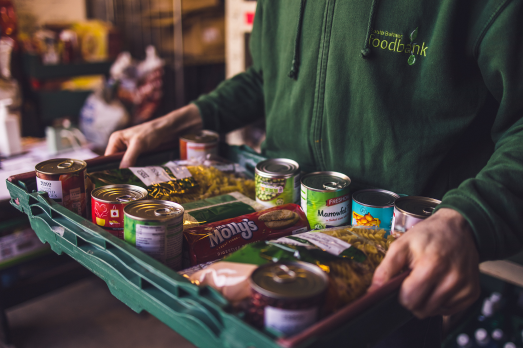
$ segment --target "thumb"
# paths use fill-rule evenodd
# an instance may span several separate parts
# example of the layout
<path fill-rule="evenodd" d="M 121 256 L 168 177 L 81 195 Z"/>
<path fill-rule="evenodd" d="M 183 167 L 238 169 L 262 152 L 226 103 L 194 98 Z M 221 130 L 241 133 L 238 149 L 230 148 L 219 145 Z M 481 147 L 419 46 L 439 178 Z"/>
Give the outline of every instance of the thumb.
<path fill-rule="evenodd" d="M 136 163 L 138 156 L 142 153 L 142 149 L 140 144 L 139 141 L 135 140 L 131 140 L 125 153 L 120 164 L 120 168 L 128 168 L 132 166 Z"/>
<path fill-rule="evenodd" d="M 398 240 L 392 244 L 380 265 L 379 265 L 374 274 L 371 285 L 368 290 L 370 292 L 375 290 L 380 287 L 396 275 L 407 265 L 409 252 L 409 243 L 402 243 L 401 240 Z"/>

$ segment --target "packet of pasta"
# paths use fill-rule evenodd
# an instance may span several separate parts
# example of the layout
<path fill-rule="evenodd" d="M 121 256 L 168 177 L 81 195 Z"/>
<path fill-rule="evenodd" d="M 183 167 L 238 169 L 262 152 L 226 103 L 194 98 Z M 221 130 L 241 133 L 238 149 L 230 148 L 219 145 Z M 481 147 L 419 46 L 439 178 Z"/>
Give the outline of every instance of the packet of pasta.
<path fill-rule="evenodd" d="M 169 162 L 161 166 L 133 167 L 126 169 L 117 169 L 101 171 L 87 174 L 90 180 L 96 187 L 115 184 L 129 184 L 139 186 L 147 189 L 150 199 L 168 200 L 182 204 L 234 192 L 238 192 L 252 199 L 255 197 L 254 180 L 237 177 L 235 172 L 224 172 L 215 167 L 204 164 L 190 165 L 185 166 L 174 162 Z"/>

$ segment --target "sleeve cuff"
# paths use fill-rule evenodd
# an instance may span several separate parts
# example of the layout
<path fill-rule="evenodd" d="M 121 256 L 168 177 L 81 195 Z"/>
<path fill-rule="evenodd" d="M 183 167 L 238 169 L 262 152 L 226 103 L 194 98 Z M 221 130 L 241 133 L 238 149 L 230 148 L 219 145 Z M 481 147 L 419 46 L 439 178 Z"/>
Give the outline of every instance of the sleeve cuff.
<path fill-rule="evenodd" d="M 203 129 L 217 131 L 219 131 L 218 121 L 212 103 L 206 100 L 205 96 L 203 96 L 191 103 L 198 107 L 202 121 Z"/>

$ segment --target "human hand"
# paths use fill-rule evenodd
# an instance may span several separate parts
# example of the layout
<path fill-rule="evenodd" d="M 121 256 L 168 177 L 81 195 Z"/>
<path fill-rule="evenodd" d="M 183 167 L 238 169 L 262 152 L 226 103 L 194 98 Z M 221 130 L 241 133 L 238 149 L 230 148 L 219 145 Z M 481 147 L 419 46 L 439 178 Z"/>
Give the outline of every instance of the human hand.
<path fill-rule="evenodd" d="M 432 216 L 416 225 L 392 244 L 380 266 L 376 269 L 369 292 L 382 285 L 396 275 L 407 265 L 412 271 L 404 281 L 401 288 L 399 298 L 400 303 L 412 312 L 416 317 L 421 318 L 437 315 L 450 315 L 466 308 L 478 298 L 480 293 L 479 280 L 479 258 L 472 231 L 468 223 L 461 214 L 454 210 L 442 208 Z"/>
<path fill-rule="evenodd" d="M 105 152 L 105 156 L 126 150 L 124 155 L 120 164 L 120 168 L 127 168 L 135 164 L 138 157 L 141 153 L 155 149 L 160 145 L 166 143 L 185 132 L 199 131 L 202 127 L 202 120 L 198 108 L 193 104 L 189 104 L 162 117 L 142 124 L 119 131 L 114 132 L 110 137 L 108 145 Z"/>

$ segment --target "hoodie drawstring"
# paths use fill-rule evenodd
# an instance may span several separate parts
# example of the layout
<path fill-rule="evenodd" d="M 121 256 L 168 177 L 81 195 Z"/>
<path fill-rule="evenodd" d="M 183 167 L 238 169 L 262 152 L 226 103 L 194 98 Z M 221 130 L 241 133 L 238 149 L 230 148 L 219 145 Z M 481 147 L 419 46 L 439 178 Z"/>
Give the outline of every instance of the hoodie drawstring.
<path fill-rule="evenodd" d="M 298 74 L 299 68 L 299 46 L 301 35 L 302 26 L 303 18 L 303 14 L 306 0 L 301 0 L 299 12 L 299 16 L 298 21 L 294 46 L 294 50 L 291 68 L 288 76 L 293 79 L 296 79 Z"/>
<path fill-rule="evenodd" d="M 378 0 L 373 0 L 372 2 L 369 19 L 368 23 L 367 30 L 364 47 L 361 51 L 361 55 L 363 59 L 365 59 L 369 57 L 371 52 L 370 50 L 369 39 L 370 41 L 371 30 L 373 29 L 375 16 L 375 11 L 377 7 L 378 3 Z"/>

